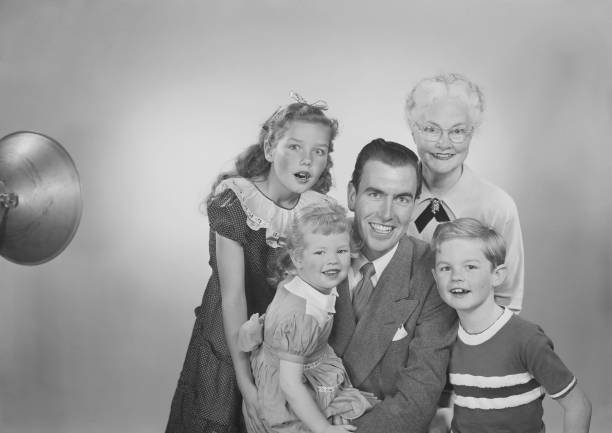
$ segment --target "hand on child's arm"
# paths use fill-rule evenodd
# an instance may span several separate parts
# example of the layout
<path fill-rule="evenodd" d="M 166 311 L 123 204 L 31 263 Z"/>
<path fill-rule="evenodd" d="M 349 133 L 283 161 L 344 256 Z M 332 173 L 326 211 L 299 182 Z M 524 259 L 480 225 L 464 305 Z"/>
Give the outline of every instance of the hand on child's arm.
<path fill-rule="evenodd" d="M 588 433 L 590 424 L 591 412 L 591 404 L 589 400 L 577 384 L 567 395 L 557 400 L 564 410 L 564 433 Z"/>

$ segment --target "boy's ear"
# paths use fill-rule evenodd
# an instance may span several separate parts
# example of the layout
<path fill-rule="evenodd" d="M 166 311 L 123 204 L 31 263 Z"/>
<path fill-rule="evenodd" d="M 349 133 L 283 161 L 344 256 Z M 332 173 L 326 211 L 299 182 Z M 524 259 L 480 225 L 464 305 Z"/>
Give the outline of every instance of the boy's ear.
<path fill-rule="evenodd" d="M 492 283 L 493 287 L 497 287 L 501 285 L 505 280 L 507 276 L 507 268 L 505 264 L 503 264 L 498 266 L 493 270 L 492 274 Z"/>

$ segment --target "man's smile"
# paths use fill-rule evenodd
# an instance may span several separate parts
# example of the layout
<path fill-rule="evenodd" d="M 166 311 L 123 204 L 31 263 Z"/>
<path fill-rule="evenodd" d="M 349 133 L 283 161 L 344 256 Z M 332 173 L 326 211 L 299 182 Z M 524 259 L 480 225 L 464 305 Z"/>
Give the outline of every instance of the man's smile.
<path fill-rule="evenodd" d="M 378 223 L 370 222 L 369 221 L 369 226 L 371 227 L 374 232 L 381 234 L 388 234 L 392 232 L 395 227 L 396 226 L 387 225 Z"/>

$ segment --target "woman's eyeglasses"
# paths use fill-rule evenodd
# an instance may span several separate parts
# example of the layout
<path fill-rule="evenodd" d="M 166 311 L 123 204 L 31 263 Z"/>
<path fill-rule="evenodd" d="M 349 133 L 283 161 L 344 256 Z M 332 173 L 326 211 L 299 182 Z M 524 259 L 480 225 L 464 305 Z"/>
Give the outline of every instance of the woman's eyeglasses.
<path fill-rule="evenodd" d="M 430 124 L 420 125 L 417 123 L 416 125 L 425 140 L 435 142 L 440 140 L 445 132 L 446 132 L 450 141 L 456 144 L 460 144 L 466 141 L 469 136 L 473 132 L 473 128 L 469 128 L 465 126 L 455 126 L 449 129 L 444 129 L 435 124 Z"/>

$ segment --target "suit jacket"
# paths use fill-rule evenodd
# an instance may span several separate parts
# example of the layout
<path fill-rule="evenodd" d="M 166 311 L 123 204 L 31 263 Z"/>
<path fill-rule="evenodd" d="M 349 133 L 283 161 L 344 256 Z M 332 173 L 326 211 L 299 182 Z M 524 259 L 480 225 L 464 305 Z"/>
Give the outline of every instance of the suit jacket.
<path fill-rule="evenodd" d="M 400 241 L 396 252 L 380 277 L 360 322 L 356 324 L 347 281 L 339 285 L 334 326 L 329 340 L 336 353 L 342 358 L 352 383 L 358 389 L 375 393 L 383 401 L 351 424 L 357 425 L 359 433 L 417 433 L 426 432 L 445 384 L 450 348 L 456 337 L 457 317 L 455 311 L 444 303 L 439 296 L 431 272 L 434 262 L 433 254 L 428 244 L 405 235 Z M 405 336 L 392 342 L 396 334 Z M 406 332 L 397 332 L 402 325 Z"/>

